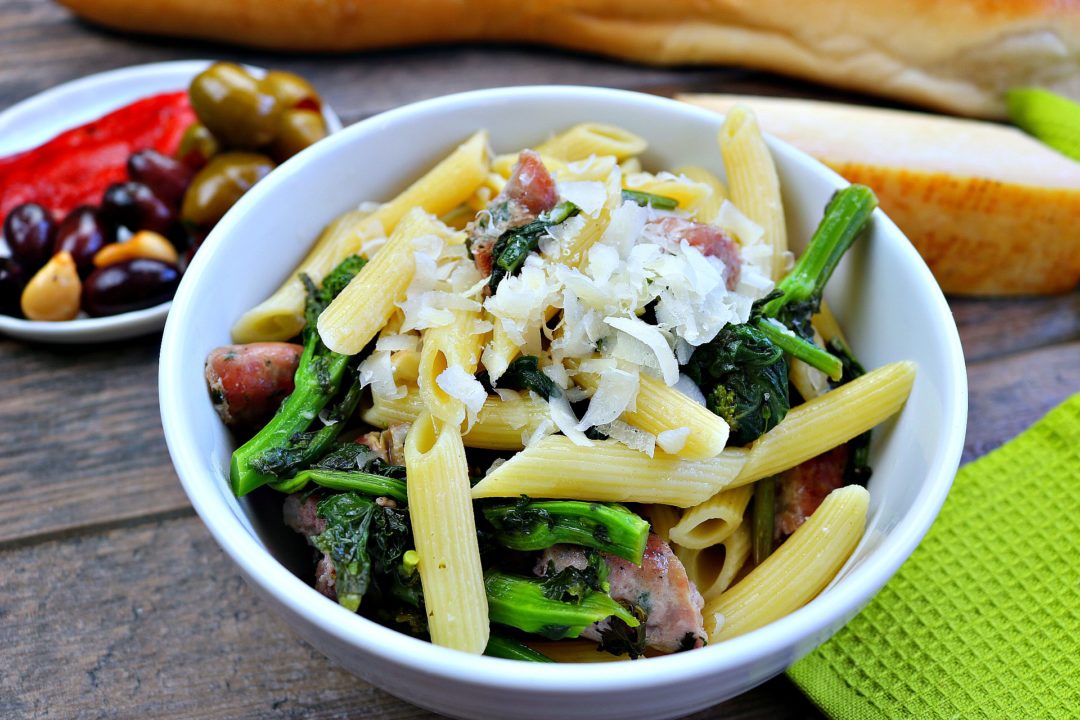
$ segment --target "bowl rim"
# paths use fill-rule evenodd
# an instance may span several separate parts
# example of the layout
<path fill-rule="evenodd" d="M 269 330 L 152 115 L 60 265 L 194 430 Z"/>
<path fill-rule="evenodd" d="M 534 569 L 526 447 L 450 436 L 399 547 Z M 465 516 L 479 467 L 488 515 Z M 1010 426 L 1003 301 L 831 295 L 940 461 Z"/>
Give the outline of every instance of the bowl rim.
<path fill-rule="evenodd" d="M 61 121 L 63 128 L 51 133 L 51 137 L 146 97 L 161 93 L 185 89 L 195 75 L 216 61 L 209 59 L 184 59 L 126 66 L 79 77 L 49 88 L 19 101 L 0 112 L 0 133 L 9 131 L 8 126 L 27 116 L 31 118 L 52 106 L 82 97 L 93 90 L 96 94 L 95 105 L 109 108 L 97 110 L 87 120 Z M 169 300 L 147 308 L 101 317 L 80 317 L 64 321 L 35 321 L 0 313 L 0 332 L 18 339 L 58 343 L 103 342 L 155 332 L 163 326 L 173 301 Z M 329 135 L 339 132 L 343 127 L 339 117 L 328 103 L 323 102 L 323 113 Z M 141 82 L 161 84 L 161 88 L 129 97 L 129 84 Z M 268 68 L 244 63 L 244 68 L 257 73 L 268 73 Z M 12 153 L 24 152 L 42 143 L 35 143 Z M 74 114 L 81 116 L 82 108 L 76 108 Z M 105 93 L 108 100 L 102 100 L 100 93 Z"/>
<path fill-rule="evenodd" d="M 184 332 L 183 320 L 198 277 L 244 214 L 300 168 L 305 159 L 335 152 L 353 140 L 412 115 L 437 114 L 489 104 L 549 98 L 554 102 L 599 98 L 632 109 L 646 107 L 718 124 L 721 115 L 669 99 L 625 90 L 579 86 L 536 85 L 469 91 L 416 102 L 367 118 L 298 155 L 242 198 L 214 230 L 182 281 L 164 331 L 159 367 L 160 408 L 167 444 L 182 485 L 210 533 L 254 585 L 318 630 L 385 662 L 407 666 L 432 676 L 459 683 L 509 691 L 545 691 L 581 695 L 665 686 L 675 681 L 685 682 L 741 667 L 774 654 L 787 653 L 793 659 L 810 650 L 837 619 L 861 609 L 909 557 L 935 519 L 949 491 L 961 457 L 967 420 L 967 377 L 959 337 L 949 306 L 924 261 L 896 226 L 878 209 L 874 221 L 896 242 L 931 295 L 932 313 L 942 319 L 941 350 L 948 391 L 941 399 L 944 427 L 948 429 L 941 451 L 930 461 L 925 480 L 908 516 L 885 536 L 876 549 L 843 577 L 843 586 L 758 630 L 697 651 L 652 658 L 646 663 L 535 664 L 463 653 L 411 637 L 350 612 L 328 600 L 277 561 L 224 502 L 221 476 L 205 466 L 207 459 L 175 419 L 183 391 L 173 379 L 181 375 L 180 359 L 171 351 Z M 849 183 L 813 158 L 772 136 L 766 136 L 771 150 L 799 163 L 809 163 L 821 177 L 839 189 Z"/>

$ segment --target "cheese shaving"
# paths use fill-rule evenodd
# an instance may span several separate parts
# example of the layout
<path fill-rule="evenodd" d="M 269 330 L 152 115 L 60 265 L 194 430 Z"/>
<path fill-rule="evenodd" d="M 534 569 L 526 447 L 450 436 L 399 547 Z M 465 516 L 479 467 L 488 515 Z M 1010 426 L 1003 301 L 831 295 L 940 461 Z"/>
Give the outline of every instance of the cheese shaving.
<path fill-rule="evenodd" d="M 358 377 L 361 388 L 371 386 L 373 395 L 386 400 L 400 399 L 406 395 L 408 390 L 403 386 L 398 386 L 395 381 L 390 352 L 377 350 L 367 357 L 358 368 Z"/>
<path fill-rule="evenodd" d="M 665 453 L 674 454 L 682 450 L 685 445 L 690 433 L 690 427 L 683 426 L 678 428 L 666 430 L 657 434 L 656 439 L 657 443 Z"/>
<path fill-rule="evenodd" d="M 459 365 L 455 364 L 448 367 L 436 377 L 436 384 L 447 394 L 463 403 L 467 414 L 467 422 L 466 433 L 472 427 L 487 398 L 487 394 L 482 384 Z"/>
<path fill-rule="evenodd" d="M 638 318 L 614 317 L 606 317 L 603 322 L 618 330 L 622 331 L 648 345 L 655 355 L 665 383 L 673 386 L 678 380 L 679 370 L 673 351 L 666 337 L 654 326 L 646 323 Z"/>

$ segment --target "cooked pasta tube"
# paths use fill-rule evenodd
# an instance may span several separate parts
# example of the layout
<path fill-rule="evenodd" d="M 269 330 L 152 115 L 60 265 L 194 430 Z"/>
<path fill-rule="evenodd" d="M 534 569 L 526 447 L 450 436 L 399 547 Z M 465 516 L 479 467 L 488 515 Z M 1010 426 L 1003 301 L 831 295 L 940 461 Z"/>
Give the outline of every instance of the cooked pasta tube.
<path fill-rule="evenodd" d="M 572 161 L 584 159 L 594 155 L 598 156 L 609 155 L 614 156 L 621 161 L 640 154 L 647 148 L 647 143 L 643 138 L 617 126 L 598 123 L 582 123 L 557 134 L 536 147 L 537 152 L 566 161 Z"/>
<path fill-rule="evenodd" d="M 492 324 L 491 338 L 484 348 L 482 355 L 482 360 L 484 367 L 487 371 L 492 382 L 497 382 L 520 352 L 518 345 L 505 330 L 502 319 L 488 314 L 487 318 Z"/>
<path fill-rule="evenodd" d="M 652 504 L 643 507 L 642 512 L 650 521 L 652 531 L 665 541 L 669 540 L 670 529 L 679 521 L 681 514 L 679 509 L 668 505 Z"/>
<path fill-rule="evenodd" d="M 755 441 L 750 447 L 748 458 L 735 482 L 740 485 L 782 472 L 854 438 L 877 425 L 898 411 L 909 396 L 915 378 L 916 364 L 910 361 L 899 361 L 877 368 L 860 377 L 821 396 L 791 409 L 783 421 Z"/>
<path fill-rule="evenodd" d="M 492 471 L 473 488 L 473 498 L 512 497 L 524 494 L 534 497 L 596 501 L 656 503 L 686 508 L 702 502 L 736 479 L 746 455 L 734 449 L 709 459 L 692 461 L 658 452 L 651 458 L 643 453 L 612 440 L 594 441 L 591 447 L 578 446 L 565 436 L 553 435 L 539 440 Z"/>
<path fill-rule="evenodd" d="M 839 324 L 826 301 L 822 299 L 818 313 L 812 316 L 812 323 L 817 333 L 819 333 L 825 344 L 834 340 L 838 340 L 846 345 L 847 343 Z"/>
<path fill-rule="evenodd" d="M 753 485 L 748 484 L 720 492 L 700 504 L 686 510 L 677 524 L 670 529 L 671 540 L 683 547 L 691 549 L 700 549 L 719 544 L 732 534 L 743 522 L 745 510 L 753 494 Z"/>
<path fill-rule="evenodd" d="M 686 428 L 689 432 L 681 448 L 671 453 L 686 459 L 697 460 L 715 457 L 724 449 L 729 435 L 729 427 L 723 419 L 674 388 L 668 386 L 662 381 L 642 372 L 634 410 L 627 410 L 622 414 L 621 419 L 637 428 L 656 435 L 666 431 L 676 431 Z M 575 378 L 579 385 L 594 392 L 598 386 L 598 377 L 588 373 L 579 373 Z"/>
<path fill-rule="evenodd" d="M 706 602 L 710 601 L 717 597 L 729 587 L 751 554 L 752 542 L 750 522 L 740 524 L 720 545 L 693 550 L 676 545 L 672 547 L 685 568 L 688 576 L 692 580 Z"/>
<path fill-rule="evenodd" d="M 237 343 L 286 340 L 296 335 L 303 327 L 306 290 L 299 276 L 305 272 L 316 284 L 348 255 L 359 250 L 365 226 L 364 220 L 371 214 L 363 211 L 352 211 L 339 216 L 325 228 L 308 254 L 286 282 L 266 300 L 244 314 L 232 329 L 232 340 Z"/>
<path fill-rule="evenodd" d="M 527 646 L 556 662 L 563 663 L 596 663 L 626 661 L 630 660 L 629 655 L 615 655 L 608 652 L 599 650 L 595 642 L 575 640 L 545 641 L 529 639 L 526 643 Z"/>
<path fill-rule="evenodd" d="M 512 171 L 519 158 L 519 153 L 506 153 L 495 156 L 491 163 L 491 168 L 492 172 L 505 179 L 509 178 Z M 549 154 L 540 153 L 541 162 L 550 173 L 554 174 L 565 172 L 567 164 L 565 160 L 561 159 Z"/>
<path fill-rule="evenodd" d="M 798 358 L 791 358 L 789 364 L 789 378 L 804 400 L 810 400 L 829 392 L 830 388 L 828 375 Z M 819 333 L 815 329 L 814 336 L 814 344 L 820 348 L 824 348 L 825 342 Z"/>
<path fill-rule="evenodd" d="M 396 303 L 403 299 L 415 271 L 414 240 L 425 235 L 436 234 L 447 238 L 453 234 L 451 230 L 420 208 L 414 208 L 400 222 L 386 243 L 320 315 L 317 324 L 320 337 L 330 350 L 346 355 L 354 355 L 362 350 L 381 329 L 396 310 Z"/>
<path fill-rule="evenodd" d="M 435 644 L 477 654 L 484 652 L 489 636 L 488 607 L 470 494 L 467 463 L 459 429 L 424 412 L 410 428 L 405 444 L 405 458 L 409 509 L 431 641 Z"/>
<path fill-rule="evenodd" d="M 728 178 L 731 200 L 748 218 L 764 229 L 764 239 L 772 248 L 773 280 L 779 280 L 785 271 L 787 245 L 786 224 L 778 176 L 772 157 L 763 137 L 753 112 L 743 106 L 736 106 L 729 111 L 719 137 L 720 148 Z"/>
<path fill-rule="evenodd" d="M 721 180 L 709 170 L 699 166 L 684 166 L 674 170 L 675 174 L 684 176 L 696 182 L 708 185 L 712 192 L 695 205 L 687 208 L 696 220 L 705 223 L 713 223 L 716 219 L 722 205 L 728 194 Z"/>
<path fill-rule="evenodd" d="M 710 643 L 714 643 L 744 634 L 774 621 L 798 609 L 814 598 L 835 576 L 851 555 L 863 535 L 869 503 L 869 494 L 862 486 L 850 485 L 831 492 L 813 514 L 768 558 L 727 591 L 705 605 L 703 616 Z"/>
<path fill-rule="evenodd" d="M 551 424 L 549 407 L 546 402 L 528 397 L 506 401 L 490 395 L 481 409 L 473 426 L 462 438 L 466 447 L 499 450 L 521 450 L 524 446 L 524 441 L 542 425 Z M 417 388 L 411 388 L 404 397 L 397 399 L 374 398 L 373 406 L 361 414 L 364 421 L 377 427 L 385 428 L 395 423 L 414 422 L 425 408 Z"/>
<path fill-rule="evenodd" d="M 424 331 L 418 371 L 418 380 L 420 395 L 427 410 L 436 417 L 446 422 L 461 426 L 466 419 L 466 410 L 462 400 L 451 396 L 438 383 L 439 376 L 448 369 L 459 368 L 465 375 L 474 376 L 477 366 L 485 335 L 475 332 L 475 326 L 480 317 L 480 310 L 455 309 L 451 311 L 454 317 L 453 323 L 443 326 L 430 328 Z"/>
<path fill-rule="evenodd" d="M 486 179 L 488 174 L 488 137 L 486 131 L 479 131 L 437 165 L 397 196 L 367 216 L 358 218 L 352 212 L 335 221 L 298 267 L 270 298 L 243 315 L 233 329 L 233 340 L 240 343 L 287 339 L 296 335 L 303 327 L 305 292 L 298 275 L 305 272 L 316 284 L 344 258 L 359 251 L 364 241 L 378 236 L 391 234 L 408 211 L 418 207 L 429 213 L 442 216 L 467 200 Z"/>
<path fill-rule="evenodd" d="M 697 182 L 685 177 L 676 177 L 661 178 L 649 173 L 636 173 L 623 176 L 623 186 L 627 189 L 670 198 L 676 201 L 680 210 L 689 210 L 710 198 L 713 190 L 706 184 Z"/>

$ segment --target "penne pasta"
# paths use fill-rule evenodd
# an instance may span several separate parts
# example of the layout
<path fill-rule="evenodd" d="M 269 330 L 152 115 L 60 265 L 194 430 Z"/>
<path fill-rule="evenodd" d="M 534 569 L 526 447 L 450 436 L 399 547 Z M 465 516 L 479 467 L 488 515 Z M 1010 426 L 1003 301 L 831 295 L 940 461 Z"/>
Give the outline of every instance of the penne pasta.
<path fill-rule="evenodd" d="M 443 215 L 467 200 L 488 177 L 488 138 L 485 130 L 476 133 L 447 157 L 396 197 L 366 216 L 349 213 L 331 225 L 294 272 L 271 297 L 242 316 L 233 329 L 234 342 L 248 342 L 289 339 L 303 328 L 305 293 L 298 274 L 306 273 L 316 284 L 344 258 L 360 251 L 365 240 L 391 234 L 401 220 L 411 209 L 418 208 L 435 215 Z"/>
<path fill-rule="evenodd" d="M 681 514 L 679 509 L 668 505 L 652 504 L 643 507 L 642 512 L 650 521 L 652 531 L 665 541 L 668 541 L 670 537 L 670 529 L 679 521 Z"/>
<path fill-rule="evenodd" d="M 396 309 L 396 303 L 403 299 L 415 269 L 413 241 L 425 235 L 434 234 L 450 237 L 452 231 L 419 208 L 414 208 L 399 224 L 386 243 L 318 318 L 318 331 L 325 345 L 335 352 L 347 355 L 359 353 L 380 330 Z"/>
<path fill-rule="evenodd" d="M 599 156 L 610 155 L 615 157 L 620 161 L 639 155 L 647 149 L 647 143 L 643 138 L 616 126 L 598 123 L 582 123 L 555 135 L 535 148 L 542 156 L 549 155 L 560 160 L 569 161 L 582 160 L 594 155 Z"/>
<path fill-rule="evenodd" d="M 682 175 L 694 181 L 709 186 L 711 193 L 696 204 L 687 208 L 699 222 L 708 223 L 715 222 L 721 206 L 728 195 L 727 191 L 722 182 L 716 175 L 706 169 L 699 166 L 683 166 L 674 171 L 676 175 Z"/>
<path fill-rule="evenodd" d="M 703 613 L 710 642 L 715 643 L 750 632 L 798 609 L 815 597 L 836 575 L 855 549 L 864 532 L 869 500 L 869 493 L 859 485 L 851 485 L 832 491 L 813 514 L 770 556 L 731 588 L 706 604 Z"/>
<path fill-rule="evenodd" d="M 763 228 L 765 241 L 772 247 L 773 280 L 779 280 L 785 272 L 787 247 L 786 224 L 778 176 L 772 158 L 753 113 L 743 106 L 736 106 L 729 111 L 719 137 L 720 147 L 727 173 L 731 200 L 748 218 Z"/>
<path fill-rule="evenodd" d="M 629 661 L 629 655 L 616 655 L 598 650 L 596 643 L 577 640 L 551 641 L 530 640 L 527 644 L 529 647 L 559 663 L 591 663 Z"/>
<path fill-rule="evenodd" d="M 424 412 L 410 428 L 405 444 L 409 514 L 411 519 L 430 637 L 434 644 L 476 654 L 484 652 L 489 636 L 488 609 L 469 486 L 468 467 L 459 429 L 454 425 L 443 423 Z"/>
<path fill-rule="evenodd" d="M 782 472 L 858 436 L 896 413 L 907 399 L 915 378 L 915 363 L 901 360 L 875 369 L 860 377 L 817 398 L 791 409 L 783 421 L 752 444 L 745 464 L 735 482 L 740 485 Z"/>
<path fill-rule="evenodd" d="M 665 177 L 658 177 L 650 173 L 635 173 L 623 176 L 623 186 L 628 189 L 671 198 L 677 201 L 679 209 L 688 211 L 704 202 L 710 200 L 713 192 L 709 185 L 697 182 L 686 177 L 675 176 Z"/>
<path fill-rule="evenodd" d="M 753 494 L 753 485 L 749 484 L 722 491 L 700 504 L 686 510 L 677 524 L 669 530 L 672 541 L 687 549 L 702 549 L 722 543 L 743 523 L 745 510 Z"/>
<path fill-rule="evenodd" d="M 746 522 L 741 524 L 719 545 L 693 550 L 677 545 L 673 548 L 689 576 L 707 603 L 717 597 L 730 586 L 750 556 L 752 549 L 752 539 L 750 523 Z"/>
<path fill-rule="evenodd" d="M 657 452 L 653 458 L 612 440 L 594 441 L 591 447 L 578 446 L 563 435 L 552 435 L 537 441 L 491 472 L 473 488 L 473 498 L 512 497 L 524 494 L 534 497 L 596 501 L 656 503 L 686 508 L 704 501 L 729 484 L 738 476 L 746 454 L 734 449 L 711 459 L 692 461 Z"/>
<path fill-rule="evenodd" d="M 521 450 L 524 446 L 524 441 L 544 425 L 551 427 L 550 412 L 546 402 L 526 397 L 516 400 L 505 401 L 493 396 L 489 396 L 471 429 L 463 435 L 464 444 L 468 447 L 496 450 Z M 423 412 L 424 405 L 417 388 L 411 388 L 404 397 L 396 399 L 375 398 L 372 407 L 362 413 L 362 420 L 381 429 L 397 423 L 412 423 Z"/>
<path fill-rule="evenodd" d="M 466 410 L 462 400 L 451 396 L 438 383 L 439 375 L 450 368 L 459 368 L 464 374 L 471 376 L 475 374 L 485 335 L 475 332 L 475 326 L 480 316 L 480 311 L 459 310 L 453 310 L 454 321 L 448 325 L 431 328 L 424 331 L 418 371 L 418 380 L 420 396 L 427 410 L 434 416 L 445 422 L 461 426 L 466 419 Z"/>

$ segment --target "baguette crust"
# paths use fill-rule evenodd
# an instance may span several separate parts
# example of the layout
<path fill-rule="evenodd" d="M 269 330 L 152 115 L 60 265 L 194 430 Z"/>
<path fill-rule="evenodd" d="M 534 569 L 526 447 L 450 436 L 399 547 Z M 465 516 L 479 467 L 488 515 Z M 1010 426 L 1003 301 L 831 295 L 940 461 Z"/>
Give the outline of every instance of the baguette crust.
<path fill-rule="evenodd" d="M 194 37 L 290 51 L 335 52 L 453 41 L 517 41 L 552 45 L 655 64 L 733 64 L 760 68 L 973 116 L 1004 117 L 1003 91 L 1021 85 L 1038 85 L 1080 100 L 1080 0 L 899 0 L 895 1 L 819 0 L 806 12 L 794 12 L 789 0 L 669 0 L 661 5 L 647 0 L 359 0 L 274 0 L 272 12 L 261 0 L 157 0 L 59 0 L 82 17 L 119 30 Z"/>
<path fill-rule="evenodd" d="M 819 102 L 741 96 L 699 95 L 680 98 L 722 113 L 735 104 L 748 104 L 755 110 L 764 129 L 812 154 L 851 182 L 869 185 L 878 195 L 882 208 L 912 241 L 946 292 L 964 295 L 1042 294 L 1069 291 L 1080 281 L 1080 165 L 1012 128 L 982 122 Z"/>

